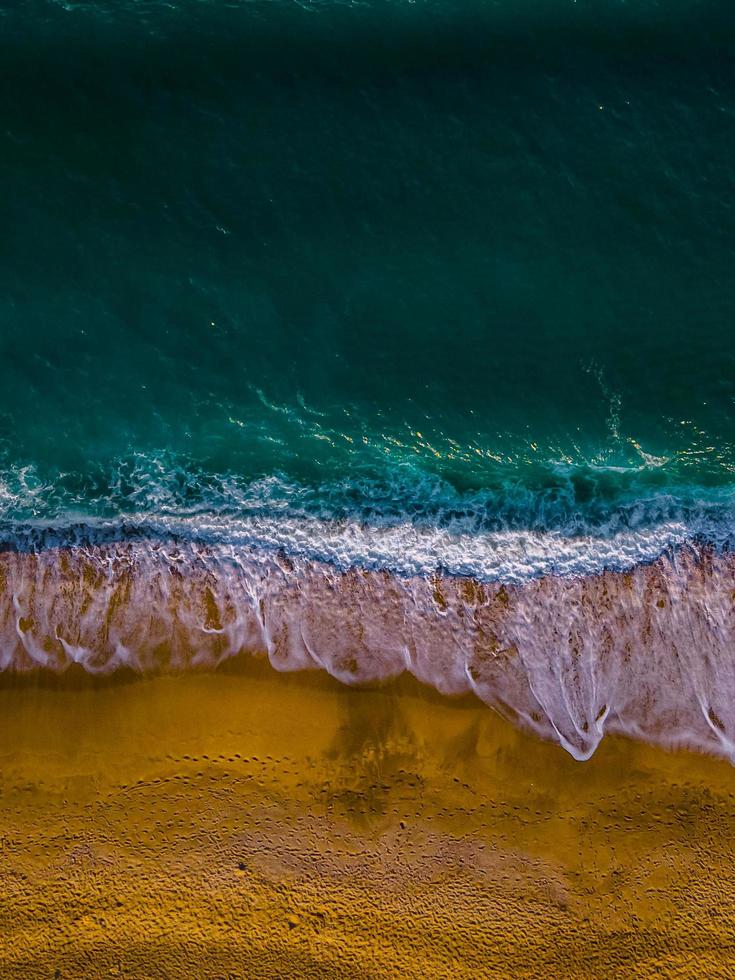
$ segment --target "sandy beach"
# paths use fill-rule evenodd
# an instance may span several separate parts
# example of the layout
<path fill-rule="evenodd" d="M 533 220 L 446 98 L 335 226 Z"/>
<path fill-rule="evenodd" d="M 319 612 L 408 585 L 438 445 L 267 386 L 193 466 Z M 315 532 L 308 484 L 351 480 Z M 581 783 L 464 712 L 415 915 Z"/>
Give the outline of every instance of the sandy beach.
<path fill-rule="evenodd" d="M 262 660 L 239 658 L 222 671 L 147 678 L 94 679 L 70 671 L 61 678 L 4 679 L 0 697 L 1 764 L 0 853 L 0 977 L 33 978 L 478 977 L 726 977 L 735 972 L 735 772 L 727 762 L 691 753 L 671 753 L 612 736 L 588 763 L 577 763 L 559 748 L 520 733 L 475 699 L 448 700 L 405 678 L 377 689 L 347 689 L 321 673 L 278 674 Z"/>

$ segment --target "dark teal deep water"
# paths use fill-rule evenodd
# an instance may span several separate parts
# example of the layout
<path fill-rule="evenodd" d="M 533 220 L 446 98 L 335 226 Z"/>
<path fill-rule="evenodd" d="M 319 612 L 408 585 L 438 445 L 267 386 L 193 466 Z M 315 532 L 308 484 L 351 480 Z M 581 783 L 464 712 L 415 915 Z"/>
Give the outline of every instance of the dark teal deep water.
<path fill-rule="evenodd" d="M 586 0 L 370 0 L 366 3 L 184 0 L 29 0 L 0 4 L 0 512 L 7 529 L 28 518 L 48 523 L 100 516 L 202 514 L 355 517 L 365 525 L 416 521 L 472 531 L 533 528 L 571 532 L 680 524 L 693 533 L 730 527 L 735 433 L 735 6 L 731 2 Z"/>

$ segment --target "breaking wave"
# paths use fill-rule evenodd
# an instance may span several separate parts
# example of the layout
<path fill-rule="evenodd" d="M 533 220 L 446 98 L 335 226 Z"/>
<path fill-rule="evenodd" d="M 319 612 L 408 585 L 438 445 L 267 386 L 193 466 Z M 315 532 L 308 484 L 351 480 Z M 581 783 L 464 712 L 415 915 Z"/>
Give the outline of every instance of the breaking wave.
<path fill-rule="evenodd" d="M 90 477 L 58 473 L 44 480 L 32 467 L 0 471 L 0 547 L 23 551 L 145 540 L 174 540 L 224 552 L 255 551 L 324 563 L 344 572 L 354 567 L 406 576 L 427 576 L 435 573 L 514 584 L 550 575 L 573 576 L 598 574 L 606 570 L 625 571 L 690 542 L 703 542 L 721 550 L 731 545 L 735 520 L 735 492 L 728 486 L 655 485 L 656 470 L 549 466 L 536 474 L 536 483 L 504 473 L 489 487 L 460 490 L 438 475 L 405 468 L 387 470 L 381 478 L 355 475 L 319 484 L 298 483 L 279 474 L 248 481 L 237 476 L 205 473 L 175 457 L 136 455 Z"/>
<path fill-rule="evenodd" d="M 692 746 L 735 758 L 735 554 L 731 549 L 733 498 L 728 488 L 642 493 L 640 483 L 581 498 L 574 473 L 545 490 L 458 491 L 439 479 L 305 487 L 276 476 L 248 483 L 227 477 L 203 479 L 164 460 L 137 461 L 101 478 L 104 497 L 83 486 L 76 501 L 69 479 L 45 483 L 32 471 L 17 471 L 0 483 L 0 671 L 64 671 L 74 664 L 94 675 L 126 668 L 139 672 L 211 669 L 239 654 L 265 654 L 277 670 L 323 669 L 344 683 L 371 683 L 407 672 L 445 694 L 473 693 L 519 726 L 562 744 L 578 760 L 591 756 L 605 732 L 620 732 L 663 744 Z"/>

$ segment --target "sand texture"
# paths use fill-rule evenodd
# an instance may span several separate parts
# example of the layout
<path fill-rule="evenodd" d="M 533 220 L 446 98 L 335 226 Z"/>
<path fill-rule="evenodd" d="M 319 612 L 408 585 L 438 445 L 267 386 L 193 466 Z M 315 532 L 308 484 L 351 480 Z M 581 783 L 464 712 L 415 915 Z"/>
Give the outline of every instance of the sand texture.
<path fill-rule="evenodd" d="M 265 664 L 242 660 L 217 673 L 106 682 L 72 675 L 39 683 L 6 678 L 0 694 L 0 978 L 49 978 L 492 977 L 729 977 L 735 975 L 735 771 L 724 761 L 687 753 L 672 754 L 617 737 L 607 739 L 590 762 L 577 763 L 559 748 L 518 732 L 478 701 L 445 699 L 405 679 L 374 691 L 342 687 L 323 674 L 278 675 Z"/>

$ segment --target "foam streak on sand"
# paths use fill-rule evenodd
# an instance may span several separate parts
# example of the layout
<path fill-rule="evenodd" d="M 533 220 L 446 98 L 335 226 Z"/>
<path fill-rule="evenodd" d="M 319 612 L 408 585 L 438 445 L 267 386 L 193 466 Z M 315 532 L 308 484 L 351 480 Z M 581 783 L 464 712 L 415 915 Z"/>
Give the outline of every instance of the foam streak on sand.
<path fill-rule="evenodd" d="M 735 556 L 690 544 L 627 572 L 608 571 L 585 577 L 548 576 L 514 585 L 444 575 L 401 577 L 385 572 L 356 569 L 341 571 L 328 564 L 244 550 L 236 552 L 172 542 L 135 542 L 6 552 L 0 555 L 0 667 L 6 671 L 63 670 L 74 663 L 95 674 L 127 667 L 141 672 L 213 667 L 238 654 L 266 652 L 274 668 L 283 671 L 322 668 L 344 683 L 375 682 L 407 671 L 447 695 L 471 692 L 524 728 L 557 741 L 577 759 L 592 755 L 606 730 L 665 744 L 694 746 L 735 759 L 735 661 Z"/>

